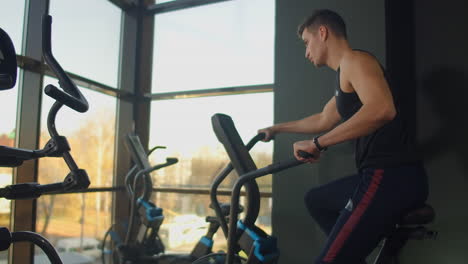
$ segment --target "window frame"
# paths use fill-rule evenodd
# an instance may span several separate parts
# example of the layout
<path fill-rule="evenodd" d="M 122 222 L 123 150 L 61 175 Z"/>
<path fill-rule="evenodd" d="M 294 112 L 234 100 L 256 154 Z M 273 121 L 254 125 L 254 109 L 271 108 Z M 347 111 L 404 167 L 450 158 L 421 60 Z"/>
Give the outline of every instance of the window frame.
<path fill-rule="evenodd" d="M 133 131 L 140 134 L 144 147 L 148 147 L 150 105 L 152 101 L 213 96 L 224 96 L 257 93 L 274 92 L 274 83 L 228 87 L 161 93 L 151 93 L 152 56 L 153 50 L 154 19 L 155 15 L 230 0 L 178 0 L 157 4 L 149 4 L 144 1 L 122 0 L 101 0 L 110 2 L 121 9 L 122 15 L 120 30 L 120 43 L 118 77 L 117 87 L 112 87 L 70 72 L 66 72 L 76 84 L 87 89 L 115 97 L 117 101 L 116 112 L 116 128 L 114 158 L 114 186 L 118 186 L 122 181 L 131 164 L 131 157 L 124 147 L 123 136 L 127 133 Z M 44 76 L 56 77 L 42 58 L 41 46 L 36 44 L 41 42 L 41 24 L 42 14 L 48 11 L 49 0 L 26 0 L 22 51 L 17 54 L 18 67 L 22 69 L 22 73 L 18 77 L 17 135 L 15 146 L 28 149 L 39 149 L 40 115 L 43 80 Z M 12 203 L 11 216 L 11 225 L 12 231 L 23 230 L 35 231 L 36 211 L 37 204 L 35 200 L 19 200 Z M 113 200 L 113 222 L 125 220 L 128 215 L 125 196 L 116 194 L 123 190 L 116 187 L 99 186 L 85 190 L 71 193 L 110 191 L 114 193 Z M 11 263 L 30 263 L 34 257 L 34 248 L 31 243 L 14 244 L 9 259 Z M 13 182 L 37 182 L 38 164 L 36 160 L 23 166 L 14 169 Z M 198 194 L 208 195 L 210 191 L 206 188 L 153 188 L 158 192 Z M 230 190 L 221 189 L 219 195 L 230 195 Z M 272 197 L 271 191 L 261 193 L 261 197 Z M 21 216 L 30 215 L 33 217 L 27 218 Z"/>

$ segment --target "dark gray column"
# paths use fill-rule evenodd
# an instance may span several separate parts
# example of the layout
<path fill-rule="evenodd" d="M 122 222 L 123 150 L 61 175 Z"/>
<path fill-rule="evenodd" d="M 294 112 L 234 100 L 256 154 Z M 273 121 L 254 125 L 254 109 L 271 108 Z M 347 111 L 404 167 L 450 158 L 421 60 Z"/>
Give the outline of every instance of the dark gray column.
<path fill-rule="evenodd" d="M 119 73 L 119 89 L 135 94 L 134 101 L 118 100 L 117 107 L 117 126 L 115 149 L 116 156 L 115 161 L 114 185 L 119 186 L 123 186 L 126 173 L 129 171 L 131 163 L 130 156 L 125 146 L 125 135 L 130 132 L 134 131 L 139 135 L 143 145 L 147 148 L 149 128 L 150 100 L 143 100 L 143 95 L 151 93 L 151 70 L 152 60 L 153 38 L 154 16 L 145 16 L 143 11 L 144 5 L 142 0 L 142 6 L 126 10 L 122 14 L 122 24 L 120 62 Z M 129 212 L 129 200 L 127 196 L 116 192 L 113 196 L 113 223 L 121 223 L 128 220 Z M 118 230 L 123 239 L 124 230 Z"/>

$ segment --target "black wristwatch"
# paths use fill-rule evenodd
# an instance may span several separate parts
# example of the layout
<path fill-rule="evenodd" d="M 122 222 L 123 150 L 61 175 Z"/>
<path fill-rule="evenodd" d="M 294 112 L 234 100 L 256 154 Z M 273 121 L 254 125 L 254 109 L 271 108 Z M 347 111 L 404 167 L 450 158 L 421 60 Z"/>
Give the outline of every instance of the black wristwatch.
<path fill-rule="evenodd" d="M 317 136 L 313 138 L 313 142 L 316 146 L 319 151 L 322 152 L 323 152 L 327 150 L 327 147 L 322 147 L 319 142 L 318 140 L 319 136 Z"/>

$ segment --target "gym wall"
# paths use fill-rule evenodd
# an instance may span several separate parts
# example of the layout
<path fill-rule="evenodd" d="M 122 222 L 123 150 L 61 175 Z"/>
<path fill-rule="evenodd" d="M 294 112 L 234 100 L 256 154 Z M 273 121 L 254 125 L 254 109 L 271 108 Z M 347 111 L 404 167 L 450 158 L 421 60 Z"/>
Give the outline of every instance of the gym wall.
<path fill-rule="evenodd" d="M 468 194 L 468 137 L 466 99 L 468 95 L 468 38 L 466 34 L 468 27 L 468 5 L 467 1 L 449 0 L 445 1 L 425 0 L 414 0 L 414 36 L 415 72 L 417 103 L 417 136 L 429 176 L 430 192 L 429 203 L 436 209 L 436 218 L 432 227 L 440 232 L 437 240 L 411 243 L 406 249 L 402 258 L 402 264 L 409 263 L 468 263 L 468 254 L 467 250 L 468 240 L 468 212 L 467 208 Z"/>
<path fill-rule="evenodd" d="M 416 137 L 428 171 L 430 186 L 429 203 L 436 209 L 436 218 L 431 227 L 439 232 L 438 240 L 410 241 L 402 252 L 401 263 L 425 263 L 429 264 L 452 263 L 468 263 L 468 253 L 465 249 L 468 242 L 468 211 L 465 206 L 468 199 L 468 164 L 465 160 L 468 156 L 468 146 L 465 103 L 468 92 L 468 39 L 466 35 L 468 3 L 464 1 L 450 0 L 442 2 L 433 0 L 337 1 L 277 0 L 276 20 L 275 75 L 275 123 L 298 119 L 320 111 L 333 94 L 336 73 L 329 69 L 317 69 L 304 58 L 305 49 L 302 42 L 296 35 L 296 27 L 316 8 L 330 8 L 341 14 L 347 23 L 349 39 L 353 48 L 365 49 L 375 54 L 390 73 L 392 80 L 403 94 L 403 107 L 410 113 L 411 131 Z M 272 218 L 274 235 L 278 237 L 281 253 L 280 264 L 295 264 L 310 263 L 319 253 L 325 237 L 307 213 L 303 200 L 304 195 L 308 189 L 355 172 L 352 146 L 346 143 L 330 148 L 319 164 L 303 166 L 276 174 L 273 178 L 273 207 Z M 276 137 L 274 160 L 279 161 L 292 157 L 292 142 L 311 137 L 294 135 L 280 135 Z"/>

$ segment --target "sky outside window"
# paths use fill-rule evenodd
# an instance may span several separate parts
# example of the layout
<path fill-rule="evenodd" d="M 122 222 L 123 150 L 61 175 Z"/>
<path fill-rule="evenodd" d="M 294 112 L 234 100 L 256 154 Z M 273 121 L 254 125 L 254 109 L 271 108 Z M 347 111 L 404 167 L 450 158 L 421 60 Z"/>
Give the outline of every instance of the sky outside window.
<path fill-rule="evenodd" d="M 154 163 L 161 163 L 169 156 L 178 158 L 179 162 L 172 166 L 155 172 L 155 186 L 161 186 L 174 185 L 188 187 L 209 187 L 213 179 L 226 164 L 229 160 L 223 147 L 214 134 L 210 118 L 217 113 L 227 114 L 232 118 L 241 138 L 246 143 L 257 134 L 257 130 L 271 125 L 273 121 L 273 93 L 260 93 L 256 94 L 249 94 L 158 101 L 152 102 L 151 113 L 150 136 L 150 147 L 158 145 L 167 146 L 167 150 L 157 150 L 151 157 Z M 272 162 L 273 144 L 260 142 L 250 151 L 258 167 L 266 166 Z M 271 186 L 271 177 L 266 177 L 261 180 L 263 189 L 267 191 Z M 227 185 L 233 183 L 227 180 Z"/>
<path fill-rule="evenodd" d="M 151 109 L 150 141 L 150 145 L 165 145 L 180 152 L 182 154 L 189 156 L 198 150 L 202 145 L 216 145 L 219 143 L 213 131 L 211 123 L 211 117 L 217 113 L 222 113 L 231 116 L 241 137 L 245 143 L 257 134 L 258 129 L 272 125 L 273 121 L 273 93 L 260 93 L 256 94 L 246 94 L 226 96 L 220 96 L 185 99 L 153 101 Z M 269 149 L 268 145 L 262 144 L 263 151 Z"/>
<path fill-rule="evenodd" d="M 16 0 L 14 1 L 3 1 L 0 10 L 0 26 L 10 37 L 15 47 L 16 54 L 21 54 L 23 27 L 23 25 L 25 6 L 25 0 Z M 15 127 L 17 108 L 17 95 L 19 76 L 19 69 L 16 86 L 9 90 L 0 91 L 0 111 L 2 114 L 0 125 L 0 134 L 8 134 L 12 132 Z"/>
<path fill-rule="evenodd" d="M 113 87 L 117 87 L 117 83 L 119 52 L 121 21 L 121 10 L 109 1 L 105 0 L 51 0 L 49 13 L 53 17 L 52 22 L 52 50 L 56 58 L 65 70 Z"/>
<path fill-rule="evenodd" d="M 16 0 L 14 1 L 2 1 L 0 11 L 0 27 L 8 34 L 12 41 L 17 54 L 21 54 L 24 13 L 25 9 L 25 0 Z M 20 71 L 18 67 L 18 75 L 16 85 L 12 89 L 0 91 L 0 111 L 1 115 L 0 126 L 0 135 L 1 145 L 13 146 L 15 138 L 15 134 L 17 109 L 18 82 Z M 0 226 L 9 227 L 10 222 L 11 200 L 0 199 Z M 3 187 L 12 183 L 13 168 L 0 168 L 0 187 Z M 0 259 L 6 258 L 8 251 L 2 251 L 0 254 Z"/>
<path fill-rule="evenodd" d="M 7 1 L 5 0 L 0 2 L 1 3 L 0 14 L 0 28 L 7 32 L 12 40 L 16 50 L 16 54 L 22 54 L 21 48 L 22 46 L 22 39 L 24 19 L 25 9 L 25 0 L 11 0 Z"/>
<path fill-rule="evenodd" d="M 156 93 L 249 85 L 273 83 L 274 35 L 274 0 L 237 0 L 217 3 L 208 5 L 155 15 L 155 26 L 152 92 Z"/>

